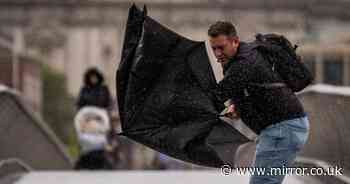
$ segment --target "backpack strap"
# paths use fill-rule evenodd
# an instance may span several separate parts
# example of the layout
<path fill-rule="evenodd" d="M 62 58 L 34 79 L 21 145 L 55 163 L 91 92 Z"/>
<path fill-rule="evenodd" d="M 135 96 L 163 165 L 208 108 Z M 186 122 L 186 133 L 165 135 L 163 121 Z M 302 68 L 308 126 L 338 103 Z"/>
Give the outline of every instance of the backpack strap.
<path fill-rule="evenodd" d="M 286 87 L 288 86 L 284 83 L 276 82 L 274 83 L 249 83 L 249 85 L 268 89 L 273 89 Z"/>
<path fill-rule="evenodd" d="M 249 83 L 248 85 L 256 87 L 258 87 L 266 89 L 275 89 L 286 88 L 288 87 L 287 84 L 283 83 L 281 83 L 275 82 L 277 83 Z M 250 95 L 247 88 L 244 88 L 244 93 L 245 97 L 249 97 Z"/>

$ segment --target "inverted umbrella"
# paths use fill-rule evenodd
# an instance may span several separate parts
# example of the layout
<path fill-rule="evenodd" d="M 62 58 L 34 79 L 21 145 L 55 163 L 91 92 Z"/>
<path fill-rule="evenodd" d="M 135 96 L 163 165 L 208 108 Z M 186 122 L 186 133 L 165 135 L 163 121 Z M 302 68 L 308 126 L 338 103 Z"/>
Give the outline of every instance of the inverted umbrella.
<path fill-rule="evenodd" d="M 118 103 L 123 135 L 155 150 L 181 160 L 209 167 L 220 167 L 226 163 L 234 167 L 235 154 L 239 146 L 250 141 L 250 140 L 234 128 L 220 119 L 220 113 L 224 107 L 217 101 L 213 92 L 216 86 L 214 74 L 209 61 L 204 42 L 193 41 L 183 37 L 163 26 L 148 16 L 145 7 L 142 12 L 134 4 L 129 10 L 121 61 L 117 73 L 117 89 Z"/>

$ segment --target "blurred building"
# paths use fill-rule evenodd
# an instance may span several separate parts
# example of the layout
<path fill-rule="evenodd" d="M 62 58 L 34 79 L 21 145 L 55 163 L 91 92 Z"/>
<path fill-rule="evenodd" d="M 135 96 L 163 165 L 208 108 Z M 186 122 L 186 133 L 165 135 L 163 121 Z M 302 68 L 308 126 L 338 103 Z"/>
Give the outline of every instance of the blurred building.
<path fill-rule="evenodd" d="M 41 111 L 42 91 L 41 86 L 41 76 L 39 58 L 34 57 L 29 55 L 22 52 L 18 49 L 20 44 L 17 40 L 15 32 L 8 33 L 0 29 L 0 84 L 2 84 L 15 89 L 19 91 L 24 100 L 35 112 L 40 113 Z"/>
<path fill-rule="evenodd" d="M 147 4 L 151 16 L 172 29 L 188 37 L 198 40 L 203 40 L 207 38 L 206 33 L 209 25 L 217 20 L 229 20 L 235 23 L 243 40 L 251 40 L 256 32 L 276 32 L 285 34 L 301 46 L 310 45 L 312 51 L 308 50 L 308 59 L 317 74 L 317 82 L 323 82 L 344 85 L 349 85 L 349 76 L 346 64 L 339 64 L 339 60 L 347 60 L 347 55 L 338 52 L 338 48 L 347 48 L 350 40 L 350 26 L 348 22 L 350 15 L 347 11 L 350 5 L 348 1 L 336 0 L 290 1 L 268 0 L 217 0 L 213 1 L 203 0 L 194 0 L 190 1 L 180 0 L 137 0 L 136 3 L 140 5 Z M 47 61 L 53 67 L 60 71 L 64 72 L 68 80 L 69 93 L 77 95 L 82 82 L 82 75 L 88 66 L 98 66 L 107 76 L 107 82 L 115 95 L 115 71 L 119 62 L 124 30 L 128 8 L 132 3 L 124 0 L 23 0 L 0 0 L 0 25 L 8 30 L 17 30 L 24 38 L 24 48 L 35 48 Z M 327 51 L 331 56 L 325 56 L 323 50 Z M 314 64 L 312 63 L 325 61 L 324 64 Z M 339 74 L 328 74 L 337 72 Z"/>

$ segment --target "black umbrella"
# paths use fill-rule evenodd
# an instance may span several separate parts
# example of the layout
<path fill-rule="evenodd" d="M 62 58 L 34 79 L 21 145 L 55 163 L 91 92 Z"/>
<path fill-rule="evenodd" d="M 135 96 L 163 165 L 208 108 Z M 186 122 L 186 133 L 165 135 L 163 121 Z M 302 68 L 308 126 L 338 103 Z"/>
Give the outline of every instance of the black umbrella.
<path fill-rule="evenodd" d="M 117 71 L 117 89 L 119 109 L 123 134 L 127 137 L 160 152 L 184 161 L 211 167 L 221 167 L 224 163 L 233 166 L 235 154 L 239 145 L 251 141 L 230 125 L 220 120 L 219 113 L 224 107 L 218 103 L 212 91 L 216 88 L 216 83 L 206 50 L 204 42 L 193 41 L 183 37 L 168 29 L 146 15 L 146 10 L 141 11 L 134 4 L 129 11 L 122 55 L 121 62 Z"/>

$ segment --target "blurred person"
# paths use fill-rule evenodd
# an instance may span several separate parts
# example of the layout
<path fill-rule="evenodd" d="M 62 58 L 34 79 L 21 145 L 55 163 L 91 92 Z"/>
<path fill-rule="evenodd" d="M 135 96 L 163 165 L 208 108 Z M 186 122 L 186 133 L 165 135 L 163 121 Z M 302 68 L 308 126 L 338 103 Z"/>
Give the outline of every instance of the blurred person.
<path fill-rule="evenodd" d="M 110 121 L 111 129 L 108 131 L 107 136 L 107 143 L 106 149 L 108 157 L 109 160 L 113 163 L 114 169 L 123 169 L 127 168 L 127 161 L 125 155 L 124 155 L 121 143 L 119 139 L 119 136 L 117 132 L 117 129 L 121 129 L 117 126 L 121 125 L 119 123 L 119 118 L 116 111 L 115 112 L 114 110 L 109 112 Z"/>
<path fill-rule="evenodd" d="M 84 76 L 84 84 L 80 91 L 77 103 L 77 106 L 78 110 L 86 106 L 94 106 L 110 110 L 112 106 L 112 98 L 110 94 L 110 92 L 108 88 L 104 83 L 104 78 L 101 72 L 96 68 L 89 68 L 86 72 Z"/>
<path fill-rule="evenodd" d="M 82 114 L 86 113 L 85 121 L 81 122 L 81 127 L 76 126 L 79 142 L 81 146 L 82 153 L 79 159 L 76 164 L 75 169 L 113 169 L 113 163 L 109 156 L 108 131 L 100 132 L 93 132 L 102 126 L 98 124 L 103 121 L 107 121 L 109 125 L 109 113 L 112 109 L 112 98 L 109 91 L 108 87 L 104 83 L 104 78 L 101 72 L 97 68 L 93 67 L 87 70 L 84 75 L 84 84 L 81 89 L 79 95 L 77 103 L 77 107 L 78 111 L 77 117 L 79 117 L 79 113 Z M 95 111 L 101 114 L 92 118 L 88 119 L 87 111 Z M 98 119 L 102 117 L 106 118 Z"/>
<path fill-rule="evenodd" d="M 156 170 L 166 170 L 167 168 L 166 162 L 164 162 L 163 155 L 164 154 L 157 152 L 159 153 L 155 153 L 157 154 L 154 158 L 152 162 L 152 168 Z"/>
<path fill-rule="evenodd" d="M 229 22 L 219 21 L 209 27 L 208 34 L 210 43 L 217 61 L 222 65 L 224 73 L 224 79 L 218 83 L 218 98 L 223 103 L 228 100 L 232 101 L 227 109 L 228 115 L 232 118 L 239 118 L 258 135 L 254 165 L 254 167 L 265 168 L 267 173 L 273 168 L 290 167 L 295 159 L 298 152 L 301 151 L 308 138 L 309 128 L 309 121 L 302 105 L 294 93 L 294 87 L 286 83 L 283 74 L 279 73 L 269 61 L 265 54 L 259 50 L 255 42 L 248 43 L 240 41 L 234 25 Z M 285 175 L 253 175 L 250 180 L 250 184 L 279 184 L 283 182 Z M 300 84 L 308 84 L 312 82 L 312 77 L 310 73 L 300 61 L 296 59 L 294 65 L 290 63 L 293 66 L 299 67 L 303 73 L 298 74 L 304 77 L 294 81 Z M 277 67 L 282 66 L 281 63 L 285 60 L 278 60 Z M 287 66 L 286 70 L 296 70 L 299 68 L 288 68 Z M 303 89 L 305 86 L 297 86 L 298 90 Z M 283 50 L 277 54 L 286 54 Z"/>

